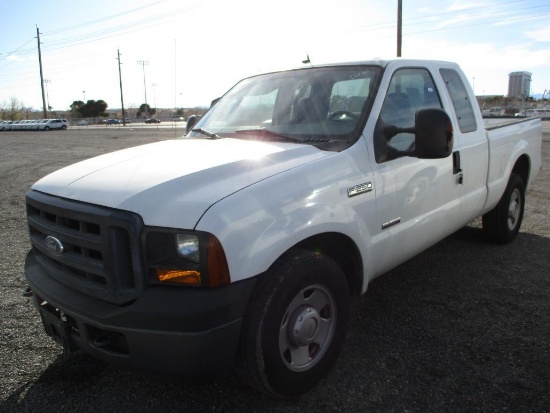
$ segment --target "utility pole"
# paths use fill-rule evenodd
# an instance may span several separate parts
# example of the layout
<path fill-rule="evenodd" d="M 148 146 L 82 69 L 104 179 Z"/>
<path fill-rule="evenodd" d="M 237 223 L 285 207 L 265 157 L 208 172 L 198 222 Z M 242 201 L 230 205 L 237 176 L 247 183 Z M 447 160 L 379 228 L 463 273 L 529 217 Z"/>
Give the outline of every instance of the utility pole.
<path fill-rule="evenodd" d="M 42 65 L 40 35 L 39 29 L 37 26 L 37 39 L 38 45 L 39 65 L 40 71 L 41 89 L 42 95 L 43 109 L 43 113 L 44 119 L 48 118 L 47 111 L 44 84 Z"/>
<path fill-rule="evenodd" d="M 145 103 L 146 107 L 146 117 L 149 117 L 149 114 L 147 100 L 146 86 L 145 71 L 145 65 L 147 65 L 150 63 L 147 61 L 142 60 L 137 62 L 138 64 L 142 65 L 143 70 L 144 84 Z"/>
<path fill-rule="evenodd" d="M 119 72 L 120 95 L 121 97 L 122 117 L 123 119 L 123 126 L 126 126 L 126 119 L 124 106 L 123 95 L 122 81 L 121 74 L 121 68 L 120 53 L 118 48 L 117 51 L 117 56 Z"/>
<path fill-rule="evenodd" d="M 49 101 L 49 97 L 48 88 L 47 84 L 50 83 L 50 80 L 46 79 L 44 79 L 45 88 L 46 92 L 46 100 L 47 108 L 48 118 L 49 116 L 50 106 Z"/>
<path fill-rule="evenodd" d="M 402 55 L 402 0 L 398 0 L 398 6 L 397 27 L 397 57 L 401 57 Z"/>

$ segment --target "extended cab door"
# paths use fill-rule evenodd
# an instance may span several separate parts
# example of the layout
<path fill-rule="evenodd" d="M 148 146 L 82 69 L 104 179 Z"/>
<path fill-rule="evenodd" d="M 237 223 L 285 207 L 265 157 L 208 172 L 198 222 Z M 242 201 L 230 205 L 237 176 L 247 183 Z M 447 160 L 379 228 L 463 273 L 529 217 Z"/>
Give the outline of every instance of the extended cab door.
<path fill-rule="evenodd" d="M 414 133 L 401 133 L 392 137 L 387 131 L 393 127 L 409 128 L 414 126 L 416 111 L 425 108 L 444 108 L 441 97 L 441 91 L 437 88 L 431 71 L 426 67 L 412 67 L 410 68 L 399 68 L 392 72 L 390 68 L 386 68 L 386 77 L 391 72 L 391 80 L 382 82 L 380 93 L 385 94 L 379 113 L 372 113 L 378 116 L 372 137 L 373 155 L 374 188 L 376 192 L 376 233 L 373 238 L 374 276 L 382 273 L 420 252 L 453 231 L 457 226 L 460 210 L 460 185 L 454 172 L 452 156 L 442 159 L 419 159 L 414 156 Z"/>
<path fill-rule="evenodd" d="M 454 115 L 448 111 L 454 124 L 454 134 L 455 146 L 453 156 L 454 169 L 460 184 L 461 210 L 460 214 L 462 222 L 469 222 L 478 217 L 485 203 L 487 194 L 487 178 L 489 162 L 489 155 L 488 142 L 478 106 L 472 91 L 466 87 L 467 80 L 460 69 L 452 64 L 448 64 L 449 67 L 440 67 L 439 72 L 447 92 L 446 96 L 450 102 L 446 105 L 454 108 Z"/>

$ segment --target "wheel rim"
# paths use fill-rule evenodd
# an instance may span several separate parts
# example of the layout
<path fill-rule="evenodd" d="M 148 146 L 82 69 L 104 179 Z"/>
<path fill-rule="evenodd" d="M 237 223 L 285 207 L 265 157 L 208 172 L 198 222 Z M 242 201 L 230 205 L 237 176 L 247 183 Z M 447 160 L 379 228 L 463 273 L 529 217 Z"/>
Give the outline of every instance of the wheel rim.
<path fill-rule="evenodd" d="M 518 223 L 520 217 L 521 211 L 521 195 L 519 190 L 515 189 L 511 194 L 509 206 L 508 210 L 507 221 L 509 230 L 513 231 L 516 227 Z"/>
<path fill-rule="evenodd" d="M 279 332 L 279 351 L 284 364 L 293 371 L 302 371 L 310 369 L 320 361 L 328 349 L 333 338 L 337 320 L 336 307 L 336 302 L 331 292 L 322 285 L 312 285 L 302 290 L 296 295 L 287 308 Z"/>

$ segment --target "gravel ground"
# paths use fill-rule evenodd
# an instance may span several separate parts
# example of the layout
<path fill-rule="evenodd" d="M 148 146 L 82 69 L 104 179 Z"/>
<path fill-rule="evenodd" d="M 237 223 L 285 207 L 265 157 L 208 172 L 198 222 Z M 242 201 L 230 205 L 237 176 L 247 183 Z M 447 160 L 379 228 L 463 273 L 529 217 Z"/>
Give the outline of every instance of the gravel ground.
<path fill-rule="evenodd" d="M 99 154 L 130 146 L 174 137 L 174 130 L 158 128 L 141 129 L 107 128 L 44 133 L 2 132 L 0 138 L 0 412 L 176 412 L 363 412 L 367 411 L 386 412 L 550 412 L 550 173 L 547 167 L 550 155 L 550 122 L 545 122 L 543 171 L 528 193 L 524 225 L 516 241 L 510 245 L 498 246 L 484 242 L 478 220 L 418 256 L 373 282 L 365 296 L 354 299 L 350 333 L 340 360 L 331 374 L 309 393 L 296 401 L 270 400 L 245 386 L 232 374 L 207 383 L 189 383 L 151 378 L 102 363 L 80 353 L 64 356 L 62 349 L 46 336 L 31 302 L 20 294 L 26 286 L 23 274 L 24 257 L 29 247 L 24 211 L 24 192 L 40 177 L 65 165 Z"/>

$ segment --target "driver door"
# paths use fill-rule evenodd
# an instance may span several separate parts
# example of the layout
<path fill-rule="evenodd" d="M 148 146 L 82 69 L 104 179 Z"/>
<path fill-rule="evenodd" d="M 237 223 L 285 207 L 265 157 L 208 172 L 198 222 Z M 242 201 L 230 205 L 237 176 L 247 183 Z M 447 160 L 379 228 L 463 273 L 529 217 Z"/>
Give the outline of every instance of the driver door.
<path fill-rule="evenodd" d="M 414 126 L 416 110 L 427 108 L 442 108 L 442 104 L 431 74 L 427 68 L 403 68 L 395 71 L 390 81 L 374 132 L 373 143 L 376 162 L 373 169 L 376 194 L 376 227 L 377 233 L 374 237 L 373 252 L 377 259 L 375 274 L 380 274 L 415 255 L 448 234 L 448 229 L 455 221 L 460 209 L 460 189 L 453 171 L 452 157 L 441 159 L 419 159 L 414 156 L 414 135 L 409 133 L 401 133 L 392 137 L 387 131 L 390 126 L 405 128 Z"/>

